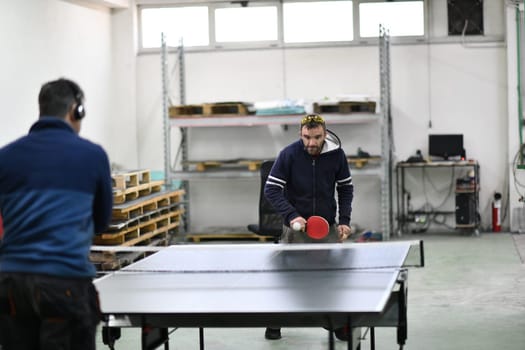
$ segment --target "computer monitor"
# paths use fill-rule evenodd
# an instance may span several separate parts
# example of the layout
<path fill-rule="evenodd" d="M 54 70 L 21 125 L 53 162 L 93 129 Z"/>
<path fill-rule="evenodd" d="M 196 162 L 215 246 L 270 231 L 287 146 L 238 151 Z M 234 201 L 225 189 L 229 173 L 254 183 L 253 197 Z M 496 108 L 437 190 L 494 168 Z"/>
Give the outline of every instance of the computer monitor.
<path fill-rule="evenodd" d="M 438 157 L 447 160 L 452 157 L 458 157 L 464 160 L 465 156 L 465 151 L 463 145 L 463 134 L 429 134 L 429 156 Z"/>

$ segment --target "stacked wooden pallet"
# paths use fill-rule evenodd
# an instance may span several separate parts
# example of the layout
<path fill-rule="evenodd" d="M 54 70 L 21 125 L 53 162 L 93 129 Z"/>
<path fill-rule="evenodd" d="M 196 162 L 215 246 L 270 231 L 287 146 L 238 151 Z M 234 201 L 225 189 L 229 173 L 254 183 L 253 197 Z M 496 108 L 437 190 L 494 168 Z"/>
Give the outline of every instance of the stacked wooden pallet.
<path fill-rule="evenodd" d="M 96 246 L 92 249 L 91 258 L 99 271 L 104 271 L 117 269 L 141 258 L 147 255 L 147 252 L 119 252 L 119 247 L 149 246 L 163 246 L 168 245 L 172 235 L 180 225 L 183 212 L 182 204 L 184 190 L 171 190 L 163 189 L 163 181 L 151 181 L 151 175 L 149 169 L 136 171 L 116 173 L 112 175 L 114 191 L 114 205 L 112 211 L 112 221 L 107 231 L 95 236 L 94 245 L 109 247 L 113 246 L 116 250 L 101 249 L 97 251 Z"/>
<path fill-rule="evenodd" d="M 164 180 L 152 181 L 151 178 L 151 174 L 150 170 L 137 170 L 135 171 L 120 172 L 112 174 L 113 188 L 113 195 L 114 203 L 118 204 L 126 202 L 160 191 L 164 183 Z"/>

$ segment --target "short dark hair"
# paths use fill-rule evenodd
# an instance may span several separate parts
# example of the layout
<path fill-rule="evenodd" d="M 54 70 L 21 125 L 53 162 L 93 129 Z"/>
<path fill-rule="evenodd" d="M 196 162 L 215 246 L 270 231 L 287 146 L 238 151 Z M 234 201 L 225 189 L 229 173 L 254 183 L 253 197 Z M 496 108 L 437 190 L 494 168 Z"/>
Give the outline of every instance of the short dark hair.
<path fill-rule="evenodd" d="M 62 118 L 64 118 L 70 110 L 73 105 L 82 103 L 85 95 L 79 85 L 71 80 L 61 78 L 59 79 L 45 83 L 41 88 L 38 98 L 40 116 L 52 116 Z"/>
<path fill-rule="evenodd" d="M 308 114 L 303 117 L 301 121 L 301 128 L 305 127 L 308 129 L 315 128 L 321 125 L 323 129 L 326 130 L 326 125 L 324 120 L 320 115 L 316 114 Z"/>

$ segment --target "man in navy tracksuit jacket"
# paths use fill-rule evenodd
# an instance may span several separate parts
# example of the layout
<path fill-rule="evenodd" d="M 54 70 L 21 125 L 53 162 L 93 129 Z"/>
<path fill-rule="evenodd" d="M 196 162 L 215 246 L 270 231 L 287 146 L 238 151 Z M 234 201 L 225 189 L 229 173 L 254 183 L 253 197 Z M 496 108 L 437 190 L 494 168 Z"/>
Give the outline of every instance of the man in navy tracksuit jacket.
<path fill-rule="evenodd" d="M 32 127 L 28 134 L 0 149 L 0 212 L 3 219 L 4 235 L 0 242 L 0 349 L 71 349 L 94 350 L 96 326 L 100 320 L 100 311 L 97 294 L 92 282 L 96 271 L 89 259 L 89 253 L 94 233 L 102 233 L 111 220 L 112 198 L 112 188 L 109 161 L 105 151 L 99 146 L 78 136 L 82 119 L 85 114 L 83 103 L 84 95 L 79 86 L 71 80 L 61 79 L 43 84 L 39 96 L 40 118 Z"/>
<path fill-rule="evenodd" d="M 272 168 L 265 184 L 264 193 L 266 198 L 283 218 L 284 224 L 281 242 L 290 243 L 321 242 L 343 242 L 351 233 L 350 224 L 353 195 L 353 185 L 347 159 L 338 139 L 328 137 L 324 119 L 318 115 L 307 115 L 302 119 L 300 131 L 301 139 L 285 147 L 279 154 Z M 307 219 L 313 215 L 322 216 L 330 223 L 330 233 L 322 240 L 313 240 L 303 232 Z M 267 339 L 280 339 L 280 328 L 267 328 L 265 335 Z M 295 222 L 300 222 L 301 230 L 296 231 L 291 228 Z M 342 333 L 335 331 L 338 338 L 343 337 Z M 334 196 L 337 189 L 337 202 Z"/>

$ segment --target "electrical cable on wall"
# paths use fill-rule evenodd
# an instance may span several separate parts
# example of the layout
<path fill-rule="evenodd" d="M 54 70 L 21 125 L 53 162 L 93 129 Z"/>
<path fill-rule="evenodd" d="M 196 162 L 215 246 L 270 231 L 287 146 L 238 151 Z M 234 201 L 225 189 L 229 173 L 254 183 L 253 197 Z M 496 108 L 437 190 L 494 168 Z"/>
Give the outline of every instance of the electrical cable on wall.
<path fill-rule="evenodd" d="M 502 212 L 502 216 L 501 220 L 503 223 L 506 219 L 510 205 L 510 190 L 507 182 L 505 182 L 504 188 L 506 189 L 505 198 L 504 196 L 505 200 L 502 202 L 504 203 Z M 508 179 L 508 172 L 506 172 L 506 174 L 505 178 Z"/>
<path fill-rule="evenodd" d="M 428 95 L 427 93 L 428 113 L 428 128 L 432 130 L 432 75 L 431 66 L 432 68 L 431 62 L 432 64 L 431 57 L 431 49 L 430 40 L 426 40 L 427 56 L 427 87 Z M 428 16 L 428 28 L 432 28 L 432 16 Z"/>
<path fill-rule="evenodd" d="M 518 165 L 518 159 L 520 158 L 520 154 L 525 150 L 525 145 L 522 144 L 519 148 L 514 157 L 512 165 L 513 173 L 514 185 L 516 192 L 519 196 L 519 201 L 523 202 L 524 200 L 524 193 L 521 192 L 520 189 L 525 189 L 525 184 L 521 183 L 517 178 L 517 174 L 516 172 Z"/>
<path fill-rule="evenodd" d="M 446 218 L 444 214 L 435 213 L 433 216 L 432 221 L 434 224 L 438 225 L 443 226 L 450 230 L 454 230 L 455 228 L 455 227 L 446 223 Z M 442 217 L 442 220 L 438 220 L 439 217 Z"/>
<path fill-rule="evenodd" d="M 521 183 L 517 177 L 517 172 L 519 159 L 521 159 L 525 150 L 525 145 L 522 144 L 514 156 L 512 164 L 513 179 L 513 183 L 515 190 L 519 197 L 518 201 L 524 204 L 522 209 L 525 213 L 525 195 L 523 191 L 525 191 L 525 184 Z M 525 223 L 522 222 L 522 215 L 517 215 L 518 223 L 518 227 L 521 229 Z"/>

